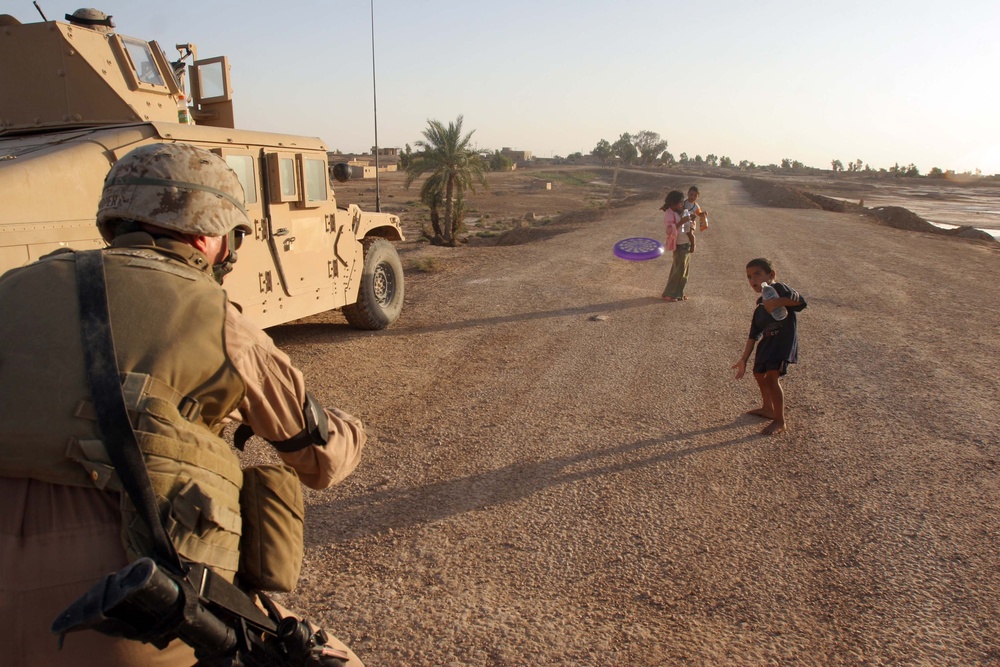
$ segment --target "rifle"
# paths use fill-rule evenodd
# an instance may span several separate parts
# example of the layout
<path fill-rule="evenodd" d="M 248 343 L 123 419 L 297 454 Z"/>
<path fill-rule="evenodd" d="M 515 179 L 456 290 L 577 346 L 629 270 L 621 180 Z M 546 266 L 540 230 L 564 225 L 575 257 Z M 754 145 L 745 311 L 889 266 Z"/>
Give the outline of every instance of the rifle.
<path fill-rule="evenodd" d="M 262 603 L 269 608 L 270 616 L 264 614 L 246 594 L 202 565 L 192 563 L 186 577 L 160 567 L 151 558 L 140 558 L 121 570 L 106 577 L 61 613 L 53 623 L 52 631 L 60 635 L 60 647 L 67 632 L 90 629 L 110 635 L 151 643 L 161 649 L 176 638 L 194 648 L 199 667 L 343 667 L 349 655 L 325 645 L 329 638 L 322 629 L 315 630 L 306 622 L 293 617 L 282 618 L 271 601 L 261 594 Z"/>

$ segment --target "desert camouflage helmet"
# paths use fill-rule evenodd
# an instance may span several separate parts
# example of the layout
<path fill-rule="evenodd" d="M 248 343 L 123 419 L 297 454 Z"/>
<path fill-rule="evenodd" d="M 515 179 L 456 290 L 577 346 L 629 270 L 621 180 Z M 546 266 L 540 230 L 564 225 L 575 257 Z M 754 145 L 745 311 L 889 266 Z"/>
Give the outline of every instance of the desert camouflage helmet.
<path fill-rule="evenodd" d="M 75 25 L 88 28 L 103 33 L 110 33 L 115 26 L 114 22 L 112 17 L 101 11 L 93 8 L 80 8 L 71 14 L 67 14 L 64 19 Z"/>
<path fill-rule="evenodd" d="M 244 190 L 235 173 L 221 157 L 207 150 L 186 144 L 150 144 L 134 149 L 115 163 L 106 177 L 97 215 L 97 223 L 103 237 L 109 241 L 109 223 L 118 219 L 133 220 L 184 233 L 220 237 L 235 229 L 250 233 L 252 229 L 244 204 Z"/>

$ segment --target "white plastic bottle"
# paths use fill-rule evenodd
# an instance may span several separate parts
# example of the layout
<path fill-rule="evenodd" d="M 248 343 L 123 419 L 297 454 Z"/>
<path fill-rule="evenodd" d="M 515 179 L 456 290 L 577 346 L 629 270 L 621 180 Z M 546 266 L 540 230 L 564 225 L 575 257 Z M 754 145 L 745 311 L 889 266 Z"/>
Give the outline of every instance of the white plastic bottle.
<path fill-rule="evenodd" d="M 778 294 L 774 287 L 766 282 L 761 283 L 761 291 L 763 300 L 778 298 Z M 779 321 L 785 319 L 787 316 L 787 307 L 782 306 L 774 309 L 770 314 L 775 320 Z"/>
<path fill-rule="evenodd" d="M 183 124 L 191 124 L 191 118 L 188 106 L 187 105 L 186 96 L 184 93 L 180 93 L 177 98 L 178 116 L 178 123 Z"/>

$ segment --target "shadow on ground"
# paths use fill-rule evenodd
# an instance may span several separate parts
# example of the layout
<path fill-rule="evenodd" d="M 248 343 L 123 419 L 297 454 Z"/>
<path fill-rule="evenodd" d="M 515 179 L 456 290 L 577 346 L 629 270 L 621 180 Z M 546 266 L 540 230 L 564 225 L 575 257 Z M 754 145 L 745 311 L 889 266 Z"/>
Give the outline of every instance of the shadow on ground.
<path fill-rule="evenodd" d="M 682 447 L 685 441 L 705 435 L 743 429 L 751 420 L 743 416 L 730 423 L 684 433 L 674 434 L 532 463 L 522 463 L 459 478 L 405 489 L 376 490 L 331 502 L 310 506 L 309 511 L 314 517 L 321 512 L 342 528 L 339 532 L 345 540 L 381 534 L 407 527 L 437 521 L 466 513 L 517 501 L 551 487 L 604 476 L 619 474 L 734 446 L 758 439 L 757 433 L 724 439 L 710 444 Z M 312 546 L 318 543 L 307 533 L 306 544 Z"/>
<path fill-rule="evenodd" d="M 315 342 L 317 336 L 335 333 L 346 338 L 357 336 L 406 336 L 481 327 L 485 327 L 547 318 L 586 315 L 595 315 L 644 306 L 658 305 L 662 302 L 656 297 L 643 297 L 633 299 L 582 306 L 467 320 L 447 323 L 427 327 L 399 326 L 378 332 L 358 331 L 351 328 L 344 322 L 295 322 L 274 327 L 267 331 L 279 346 Z"/>

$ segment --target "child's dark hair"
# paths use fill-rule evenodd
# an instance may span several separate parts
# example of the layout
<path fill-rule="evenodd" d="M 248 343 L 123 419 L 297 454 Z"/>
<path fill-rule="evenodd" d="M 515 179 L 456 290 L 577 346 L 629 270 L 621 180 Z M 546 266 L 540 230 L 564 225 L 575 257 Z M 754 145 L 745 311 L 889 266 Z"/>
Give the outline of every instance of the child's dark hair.
<path fill-rule="evenodd" d="M 690 193 L 700 194 L 700 192 L 697 186 L 693 185 L 688 189 L 688 195 L 692 194 Z"/>
<path fill-rule="evenodd" d="M 747 263 L 746 268 L 749 269 L 753 267 L 760 268 L 766 273 L 771 273 L 775 271 L 773 263 L 768 258 L 754 258 Z"/>
<path fill-rule="evenodd" d="M 664 204 L 659 210 L 665 211 L 672 207 L 680 203 L 685 199 L 685 194 L 677 190 L 671 190 L 666 196 Z"/>

